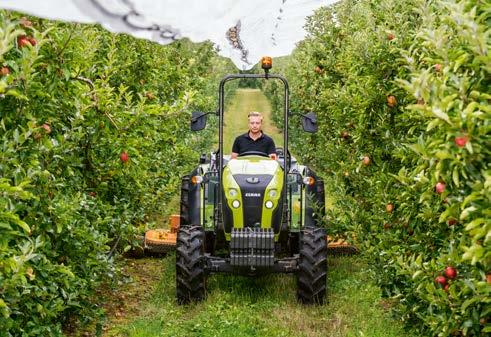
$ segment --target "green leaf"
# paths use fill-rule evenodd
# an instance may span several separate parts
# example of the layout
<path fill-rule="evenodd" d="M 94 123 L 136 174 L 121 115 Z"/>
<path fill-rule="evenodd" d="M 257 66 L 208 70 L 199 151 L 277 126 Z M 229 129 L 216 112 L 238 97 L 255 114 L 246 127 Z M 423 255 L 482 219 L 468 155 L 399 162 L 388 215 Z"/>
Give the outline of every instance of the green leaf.
<path fill-rule="evenodd" d="M 470 206 L 470 207 L 464 209 L 461 214 L 460 217 L 460 219 L 461 221 L 466 219 L 469 215 L 477 210 L 478 209 L 474 206 Z"/>
<path fill-rule="evenodd" d="M 17 91 L 18 90 L 13 89 L 9 89 L 5 94 L 5 95 L 10 96 L 16 97 L 16 98 L 24 100 L 28 100 L 27 96 L 24 95 Z"/>
<path fill-rule="evenodd" d="M 478 301 L 478 298 L 474 297 L 471 298 L 464 301 L 461 307 L 461 309 L 464 313 L 465 311 L 469 305 L 470 305 Z"/>
<path fill-rule="evenodd" d="M 420 270 L 416 271 L 412 276 L 413 281 L 414 280 L 420 276 L 423 272 L 422 270 Z"/>
<path fill-rule="evenodd" d="M 452 174 L 452 179 L 456 187 L 459 187 L 460 185 L 459 177 L 459 173 L 457 167 L 455 167 Z"/>
<path fill-rule="evenodd" d="M 485 222 L 486 221 L 482 218 L 477 218 L 466 225 L 465 229 L 468 231 L 470 231 L 475 228 L 479 226 Z"/>
<path fill-rule="evenodd" d="M 0 212 L 0 219 L 6 219 L 22 228 L 26 233 L 30 233 L 30 229 L 28 225 L 17 216 L 19 215 L 9 212 L 8 212 L 2 211 L 4 212 Z"/>
<path fill-rule="evenodd" d="M 444 112 L 438 107 L 433 107 L 432 111 L 431 109 L 432 114 L 441 119 L 442 120 L 443 120 L 449 124 L 451 124 L 449 119 L 448 115 Z"/>

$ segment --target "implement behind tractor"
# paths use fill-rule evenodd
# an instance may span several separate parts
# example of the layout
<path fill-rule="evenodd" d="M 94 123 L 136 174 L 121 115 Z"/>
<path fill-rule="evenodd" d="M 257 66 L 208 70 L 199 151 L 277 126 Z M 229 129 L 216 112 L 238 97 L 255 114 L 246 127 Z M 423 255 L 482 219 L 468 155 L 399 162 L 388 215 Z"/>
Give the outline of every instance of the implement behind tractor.
<path fill-rule="evenodd" d="M 325 231 L 322 225 L 325 209 L 324 181 L 308 167 L 297 162 L 288 150 L 288 121 L 291 116 L 301 116 L 304 132 L 317 132 L 316 117 L 313 113 L 303 114 L 289 112 L 289 90 L 287 80 L 281 76 L 269 73 L 272 64 L 270 58 L 263 58 L 262 63 L 264 74 L 240 74 L 228 75 L 221 80 L 219 90 L 219 107 L 216 113 L 193 112 L 190 129 L 197 131 L 204 129 L 208 114 L 216 114 L 218 118 L 219 150 L 207 156 L 202 156 L 199 165 L 188 175 L 182 177 L 180 208 L 180 227 L 177 235 L 176 258 L 176 295 L 179 303 L 202 300 L 205 296 L 206 279 L 209 274 L 222 272 L 254 276 L 269 273 L 295 273 L 297 278 L 297 297 L 303 304 L 323 303 L 326 294 L 327 256 L 328 248 Z M 235 160 L 224 154 L 223 143 L 224 113 L 224 88 L 226 83 L 233 80 L 251 78 L 281 81 L 284 86 L 283 148 L 277 148 L 277 159 L 272 159 L 265 153 L 254 151 L 241 153 Z"/>

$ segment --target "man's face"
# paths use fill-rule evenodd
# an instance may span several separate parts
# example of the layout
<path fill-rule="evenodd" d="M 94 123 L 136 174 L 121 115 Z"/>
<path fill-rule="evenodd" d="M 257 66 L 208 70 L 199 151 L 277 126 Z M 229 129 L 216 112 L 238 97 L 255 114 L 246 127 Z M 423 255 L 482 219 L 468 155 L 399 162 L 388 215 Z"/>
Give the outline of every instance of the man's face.
<path fill-rule="evenodd" d="M 261 117 L 257 116 L 253 116 L 249 117 L 249 124 L 248 122 L 250 132 L 254 134 L 260 132 L 262 123 Z"/>

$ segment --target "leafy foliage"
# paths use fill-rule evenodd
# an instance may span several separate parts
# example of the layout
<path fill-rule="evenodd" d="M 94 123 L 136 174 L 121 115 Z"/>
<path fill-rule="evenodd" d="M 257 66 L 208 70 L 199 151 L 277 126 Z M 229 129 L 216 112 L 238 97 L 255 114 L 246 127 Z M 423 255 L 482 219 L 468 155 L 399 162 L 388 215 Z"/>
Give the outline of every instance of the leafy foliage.
<path fill-rule="evenodd" d="M 113 35 L 95 26 L 56 23 L 44 20 L 21 18 L 15 13 L 0 12 L 0 172 L 0 330 L 3 336 L 61 336 L 62 326 L 75 315 L 89 321 L 102 312 L 90 300 L 101 281 L 114 276 L 113 253 L 127 248 L 135 242 L 135 234 L 142 230 L 141 224 L 164 211 L 163 206 L 176 192 L 180 174 L 188 169 L 197 159 L 197 149 L 207 145 L 207 141 L 198 139 L 189 133 L 189 112 L 194 108 L 215 109 L 216 76 L 228 67 L 228 63 L 217 59 L 210 43 L 195 45 L 185 41 L 163 46 L 121 35 Z"/>
<path fill-rule="evenodd" d="M 291 130 L 294 152 L 310 162 L 325 175 L 331 207 L 328 212 L 330 235 L 349 234 L 374 262 L 379 283 L 385 295 L 393 298 L 403 319 L 421 327 L 421 333 L 435 335 L 479 335 L 490 332 L 491 251 L 489 244 L 491 239 L 490 128 L 491 115 L 490 98 L 490 6 L 480 1 L 355 1 L 347 0 L 317 12 L 308 23 L 309 38 L 301 43 L 285 70 L 293 91 L 292 111 L 315 111 L 319 120 L 319 133 L 314 136 L 301 135 L 296 127 Z M 443 276 L 446 265 L 458 270 L 455 278 L 446 277 L 444 286 L 434 282 L 436 276 Z M 278 89 L 271 85 L 266 90 L 274 94 Z"/>

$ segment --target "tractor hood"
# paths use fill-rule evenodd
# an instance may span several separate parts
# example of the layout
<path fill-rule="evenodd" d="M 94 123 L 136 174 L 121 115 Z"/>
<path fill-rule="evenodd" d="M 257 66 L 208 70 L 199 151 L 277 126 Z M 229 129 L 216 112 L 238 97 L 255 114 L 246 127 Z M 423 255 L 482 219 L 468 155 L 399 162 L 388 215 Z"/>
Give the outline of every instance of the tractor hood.
<path fill-rule="evenodd" d="M 245 157 L 239 157 L 239 158 L 230 160 L 227 165 L 227 168 L 232 175 L 248 174 L 249 175 L 274 175 L 280 167 L 277 161 L 272 159 L 259 156 L 249 156 Z"/>
<path fill-rule="evenodd" d="M 224 210 L 225 229 L 228 234 L 232 227 L 237 228 L 251 227 L 258 228 L 274 228 L 277 233 L 281 224 L 282 214 L 282 194 L 284 173 L 279 163 L 275 160 L 259 156 L 249 156 L 230 160 L 224 169 L 223 174 L 223 193 L 225 202 L 223 212 Z"/>

